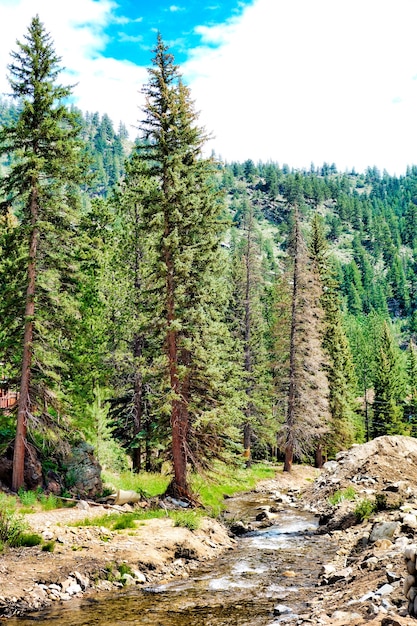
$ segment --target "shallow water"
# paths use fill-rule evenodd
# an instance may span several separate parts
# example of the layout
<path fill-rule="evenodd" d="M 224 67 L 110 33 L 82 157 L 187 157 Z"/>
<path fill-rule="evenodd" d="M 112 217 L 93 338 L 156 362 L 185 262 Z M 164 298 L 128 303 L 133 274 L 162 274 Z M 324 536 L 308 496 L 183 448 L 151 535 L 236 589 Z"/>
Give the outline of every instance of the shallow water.
<path fill-rule="evenodd" d="M 107 625 L 194 626 L 265 626 L 270 624 L 293 623 L 297 614 L 308 612 L 309 588 L 314 587 L 322 561 L 329 559 L 335 549 L 325 537 L 313 533 L 318 521 L 311 515 L 288 508 L 280 513 L 274 526 L 247 534 L 240 539 L 237 548 L 193 571 L 188 579 L 146 588 L 131 588 L 63 604 L 52 610 L 8 621 L 9 626 L 41 624 L 73 626 Z M 251 520 L 255 518 L 257 507 L 269 503 L 267 494 L 248 494 L 228 500 L 228 509 L 230 517 Z M 274 607 L 278 604 L 285 604 L 293 613 L 274 618 Z"/>

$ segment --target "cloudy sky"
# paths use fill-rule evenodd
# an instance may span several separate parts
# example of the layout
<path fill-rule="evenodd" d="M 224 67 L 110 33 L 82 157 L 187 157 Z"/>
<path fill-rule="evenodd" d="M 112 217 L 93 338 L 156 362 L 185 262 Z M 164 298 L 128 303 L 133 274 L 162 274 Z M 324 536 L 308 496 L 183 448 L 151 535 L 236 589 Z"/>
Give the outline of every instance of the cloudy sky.
<path fill-rule="evenodd" d="M 403 174 L 408 164 L 417 164 L 417 0 L 39 0 L 0 0 L 0 93 L 7 93 L 7 64 L 16 40 L 22 38 L 32 16 L 38 13 L 52 37 L 66 71 L 63 81 L 73 84 L 76 103 L 82 110 L 109 114 L 116 126 L 121 119 L 132 131 L 140 118 L 141 86 L 146 79 L 157 30 L 171 47 L 200 112 L 200 121 L 214 136 L 209 148 L 226 161 L 251 159 L 276 162 L 298 168 L 335 162 L 340 170 L 356 167 L 357 172 L 374 165 L 393 174 Z"/>

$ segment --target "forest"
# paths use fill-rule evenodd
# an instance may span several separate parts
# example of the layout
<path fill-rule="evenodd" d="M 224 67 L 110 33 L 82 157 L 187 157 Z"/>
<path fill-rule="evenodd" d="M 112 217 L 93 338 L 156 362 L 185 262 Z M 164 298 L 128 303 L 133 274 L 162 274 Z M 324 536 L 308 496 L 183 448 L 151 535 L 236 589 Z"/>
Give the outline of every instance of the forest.
<path fill-rule="evenodd" d="M 0 479 L 15 491 L 31 485 L 26 472 L 29 458 L 40 460 L 46 483 L 48 471 L 65 474 L 65 451 L 83 441 L 90 443 L 102 467 L 136 472 L 159 471 L 168 464 L 173 477 L 168 490 L 175 496 L 192 498 L 189 473 L 208 471 L 219 458 L 231 467 L 261 460 L 279 460 L 289 472 L 293 462 L 306 461 L 319 466 L 346 447 L 386 434 L 417 434 L 417 165 L 398 178 L 371 166 L 364 172 L 339 172 L 334 164 L 312 165 L 304 171 L 279 163 L 229 163 L 203 156 L 207 133 L 200 125 L 191 95 L 167 46 L 159 35 L 143 93 L 146 99 L 137 137 L 132 139 L 123 123 L 116 130 L 109 116 L 70 107 L 71 88 L 60 85 L 61 64 L 52 39 L 37 16 L 12 54 L 9 69 L 11 96 L 0 101 L 0 456 L 10 461 L 12 476 L 0 468 Z"/>

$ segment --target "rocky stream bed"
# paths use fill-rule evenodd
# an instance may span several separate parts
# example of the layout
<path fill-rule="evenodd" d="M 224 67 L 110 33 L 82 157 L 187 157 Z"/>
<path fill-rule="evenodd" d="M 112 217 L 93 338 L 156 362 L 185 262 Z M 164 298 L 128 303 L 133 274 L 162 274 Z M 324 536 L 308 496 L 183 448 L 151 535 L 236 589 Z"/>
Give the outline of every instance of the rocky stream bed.
<path fill-rule="evenodd" d="M 278 473 L 276 479 L 260 484 L 255 493 L 229 499 L 224 524 L 208 518 L 197 531 L 174 527 L 170 519 L 147 520 L 134 530 L 111 532 L 104 528 L 67 525 L 88 516 L 104 513 L 99 508 L 65 509 L 28 516 L 32 528 L 57 544 L 53 553 L 43 552 L 37 547 L 5 550 L 0 557 L 0 615 L 9 625 L 37 623 L 96 624 L 115 623 L 173 625 L 249 625 L 306 624 L 404 626 L 417 624 L 417 620 L 407 615 L 409 602 L 404 596 L 404 583 L 409 575 L 404 555 L 417 540 L 417 440 L 405 437 L 383 437 L 340 454 L 320 471 L 298 465 L 291 475 Z M 362 501 L 376 503 L 378 509 L 360 524 L 354 511 Z M 133 610 L 118 621 L 115 616 L 122 613 L 131 600 Z M 102 617 L 88 618 L 88 610 L 92 605 Z M 131 574 L 120 574 L 122 562 L 130 567 Z M 49 613 L 30 613 L 47 608 Z M 351 500 L 342 496 L 348 490 Z"/>

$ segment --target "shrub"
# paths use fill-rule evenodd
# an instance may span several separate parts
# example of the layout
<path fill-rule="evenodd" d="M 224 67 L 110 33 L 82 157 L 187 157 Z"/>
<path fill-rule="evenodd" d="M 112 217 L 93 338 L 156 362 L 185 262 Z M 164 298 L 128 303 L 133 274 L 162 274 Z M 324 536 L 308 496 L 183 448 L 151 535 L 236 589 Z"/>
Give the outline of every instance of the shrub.
<path fill-rule="evenodd" d="M 19 538 L 18 540 L 18 544 L 16 545 L 23 547 L 31 547 L 36 546 L 41 544 L 43 540 L 41 536 L 34 533 L 22 533 Z"/>
<path fill-rule="evenodd" d="M 58 503 L 58 499 L 53 494 L 49 494 L 47 497 L 44 493 L 39 496 L 39 500 L 42 506 L 42 509 L 46 511 L 51 510 L 58 508 L 59 504 Z"/>
<path fill-rule="evenodd" d="M 376 508 L 376 504 L 367 499 L 364 499 L 358 503 L 354 511 L 356 517 L 359 522 L 362 522 L 367 519 L 375 512 Z"/>
<path fill-rule="evenodd" d="M 53 552 L 56 544 L 55 541 L 47 541 L 42 547 L 42 551 L 47 552 Z"/>

